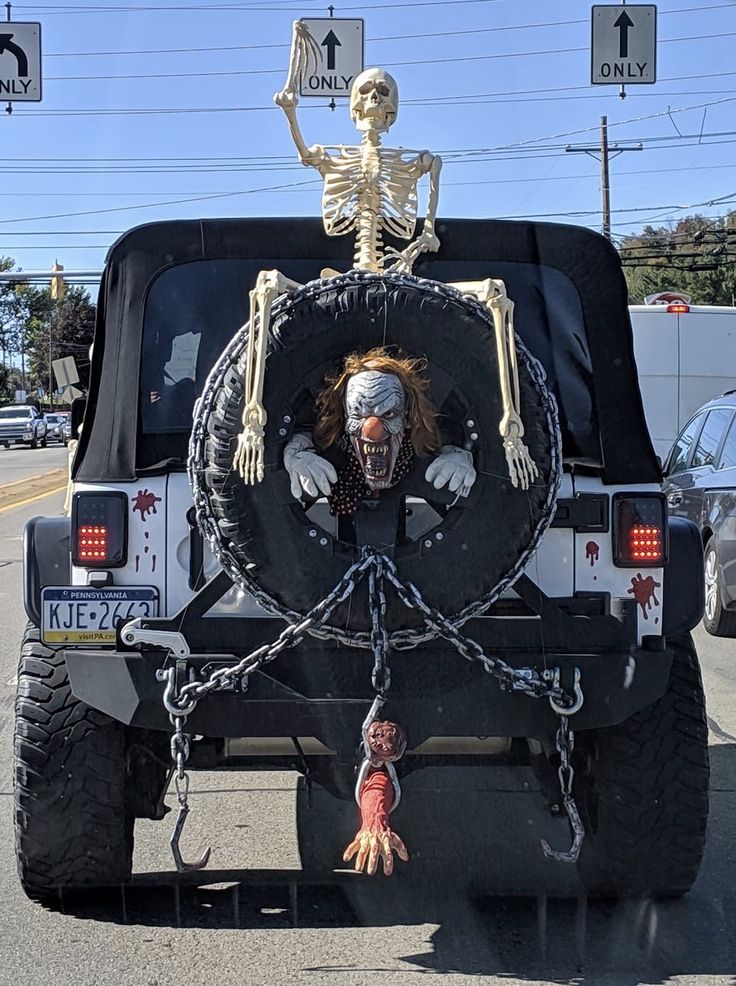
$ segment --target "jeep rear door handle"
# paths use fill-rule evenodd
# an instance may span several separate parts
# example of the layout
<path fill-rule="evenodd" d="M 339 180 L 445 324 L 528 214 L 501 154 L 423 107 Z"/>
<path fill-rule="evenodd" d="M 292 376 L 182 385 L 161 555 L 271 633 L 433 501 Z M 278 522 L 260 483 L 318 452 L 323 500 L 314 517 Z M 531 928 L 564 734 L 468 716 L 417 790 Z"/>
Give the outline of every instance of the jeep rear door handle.
<path fill-rule="evenodd" d="M 682 504 L 683 497 L 681 492 L 677 492 L 667 494 L 667 502 L 670 507 L 676 507 Z"/>

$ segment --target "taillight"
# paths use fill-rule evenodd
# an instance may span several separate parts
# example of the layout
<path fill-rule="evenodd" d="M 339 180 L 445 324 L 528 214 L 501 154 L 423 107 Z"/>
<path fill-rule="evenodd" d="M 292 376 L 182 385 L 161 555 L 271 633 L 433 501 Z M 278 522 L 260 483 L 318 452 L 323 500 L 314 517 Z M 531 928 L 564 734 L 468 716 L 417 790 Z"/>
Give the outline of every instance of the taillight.
<path fill-rule="evenodd" d="M 666 536 L 666 517 L 664 497 L 658 493 L 630 496 L 623 494 L 615 494 L 613 498 L 613 561 L 619 567 L 655 567 L 663 565 L 666 560 L 667 551 Z"/>
<path fill-rule="evenodd" d="M 684 303 L 673 303 L 668 305 L 666 309 L 668 313 L 689 313 L 690 309 L 689 305 Z"/>
<path fill-rule="evenodd" d="M 72 561 L 74 565 L 88 568 L 101 567 L 107 568 L 124 566 L 127 560 L 127 498 L 124 493 L 111 491 L 95 493 L 80 492 L 74 495 L 72 510 Z"/>

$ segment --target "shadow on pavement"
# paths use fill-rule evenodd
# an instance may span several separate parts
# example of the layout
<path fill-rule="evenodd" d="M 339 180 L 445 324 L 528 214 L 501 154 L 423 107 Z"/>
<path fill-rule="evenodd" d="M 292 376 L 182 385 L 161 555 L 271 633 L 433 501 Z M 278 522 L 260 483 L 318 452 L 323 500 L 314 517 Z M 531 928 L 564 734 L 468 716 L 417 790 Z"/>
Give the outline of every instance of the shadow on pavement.
<path fill-rule="evenodd" d="M 521 980 L 635 986 L 641 982 L 662 983 L 679 976 L 722 976 L 736 983 L 736 893 L 733 876 L 736 871 L 736 817 L 733 780 L 736 767 L 736 744 L 712 746 L 712 810 L 705 861 L 695 888 L 682 901 L 592 901 L 567 889 L 560 894 L 550 890 L 545 877 L 537 896 L 471 896 L 444 873 L 434 876 L 420 866 L 399 868 L 390 882 L 381 877 L 370 879 L 341 870 L 320 881 L 299 870 L 208 870 L 192 874 L 150 873 L 135 877 L 130 885 L 86 898 L 65 895 L 56 906 L 74 918 L 143 926 L 224 929 L 283 929 L 285 950 L 295 928 L 389 928 L 399 925 L 429 925 L 426 952 L 394 956 L 382 967 L 379 948 L 375 965 L 306 965 L 304 971 L 320 973 L 360 972 L 389 981 L 399 959 L 407 973 L 506 977 Z M 465 827 L 479 826 L 470 804 L 452 831 L 444 833 L 444 852 L 456 852 L 456 865 L 466 872 L 481 867 L 485 855 L 503 853 L 507 843 L 513 864 L 527 839 L 526 873 L 519 876 L 522 883 L 539 868 L 538 825 L 520 826 L 517 837 L 495 818 L 487 840 L 463 844 Z M 555 822 L 554 834 L 565 839 L 564 827 Z M 528 798 L 530 818 L 539 798 Z M 318 828 L 323 840 L 330 838 L 329 828 Z M 568 875 L 562 885 L 571 886 Z"/>

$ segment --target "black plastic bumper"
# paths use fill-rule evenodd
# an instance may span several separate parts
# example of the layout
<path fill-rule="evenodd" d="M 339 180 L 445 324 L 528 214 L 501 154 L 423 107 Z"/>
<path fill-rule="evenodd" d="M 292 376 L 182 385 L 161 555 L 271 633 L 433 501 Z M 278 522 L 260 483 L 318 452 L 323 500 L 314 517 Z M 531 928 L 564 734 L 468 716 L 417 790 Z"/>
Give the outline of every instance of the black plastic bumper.
<path fill-rule="evenodd" d="M 313 736 L 337 752 L 352 750 L 373 697 L 370 681 L 372 659 L 368 653 L 350 650 L 299 650 L 284 653 L 272 666 L 274 677 L 262 670 L 251 676 L 247 692 L 218 692 L 204 697 L 187 721 L 187 731 L 213 737 Z M 557 723 L 548 701 L 504 690 L 480 665 L 467 663 L 451 649 L 426 648 L 391 655 L 392 684 L 384 715 L 403 723 L 413 748 L 430 736 L 549 736 Z M 539 669 L 561 667 L 563 684 L 572 680 L 572 669 L 579 667 L 585 704 L 570 720 L 574 729 L 588 729 L 616 724 L 657 699 L 666 689 L 673 655 L 669 649 L 637 649 L 627 653 L 556 655 L 532 663 Z M 171 726 L 162 701 L 163 687 L 154 674 L 164 661 L 162 652 L 126 652 L 67 650 L 65 655 L 75 696 L 128 725 L 170 731 Z M 189 666 L 199 670 L 212 659 L 199 655 L 188 659 Z M 530 667 L 530 658 L 516 655 L 507 659 L 515 667 Z M 297 690 L 293 685 L 308 678 L 315 688 Z"/>

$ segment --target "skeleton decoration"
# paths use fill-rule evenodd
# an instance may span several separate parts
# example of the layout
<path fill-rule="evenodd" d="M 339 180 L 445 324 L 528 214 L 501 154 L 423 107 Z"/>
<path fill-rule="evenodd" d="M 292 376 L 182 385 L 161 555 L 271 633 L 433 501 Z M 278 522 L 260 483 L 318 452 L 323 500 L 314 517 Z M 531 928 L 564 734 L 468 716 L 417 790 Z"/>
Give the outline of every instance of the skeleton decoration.
<path fill-rule="evenodd" d="M 427 382 L 421 375 L 423 361 L 391 356 L 380 347 L 361 355 L 349 355 L 339 375 L 329 381 L 317 401 L 318 416 L 313 435 L 299 433 L 291 438 L 285 447 L 284 462 L 290 477 L 292 495 L 296 498 L 326 496 L 333 514 L 348 516 L 353 514 L 362 500 L 375 497 L 381 491 L 396 485 L 412 468 L 416 455 L 438 452 L 425 471 L 425 478 L 437 488 L 447 487 L 459 496 L 468 496 L 476 478 L 471 452 L 451 445 L 440 446 L 435 410 L 427 395 Z M 339 472 L 318 451 L 338 446 L 345 452 L 345 465 Z"/>
<path fill-rule="evenodd" d="M 275 103 L 283 109 L 302 165 L 315 168 L 323 178 L 322 217 L 327 236 L 355 233 L 354 268 L 379 273 L 389 267 L 410 274 L 414 263 L 424 252 L 436 252 L 440 246 L 435 230 L 441 159 L 430 152 L 388 148 L 381 143 L 381 135 L 387 133 L 397 118 L 399 102 L 398 86 L 390 74 L 379 68 L 370 68 L 356 77 L 351 92 L 349 113 L 361 137 L 359 146 L 306 146 L 296 116 L 300 81 L 319 63 L 319 48 L 302 21 L 295 21 L 287 80 L 283 90 L 274 96 Z M 245 405 L 234 465 L 248 485 L 262 481 L 264 472 L 264 431 L 267 417 L 263 402 L 264 376 L 272 306 L 277 297 L 300 286 L 276 270 L 260 272 L 250 296 L 250 328 L 244 363 Z M 524 427 L 521 419 L 512 303 L 507 297 L 503 281 L 488 279 L 481 282 L 464 282 L 453 285 L 462 293 L 473 296 L 490 310 L 494 324 L 504 413 L 499 428 L 513 485 L 527 489 L 538 472 L 523 441 Z M 417 189 L 420 178 L 429 175 L 428 201 L 422 233 L 414 239 L 417 217 Z M 383 247 L 383 232 L 410 243 L 402 250 Z"/>

